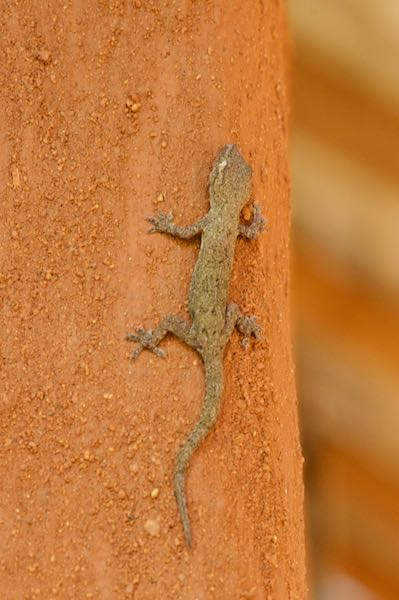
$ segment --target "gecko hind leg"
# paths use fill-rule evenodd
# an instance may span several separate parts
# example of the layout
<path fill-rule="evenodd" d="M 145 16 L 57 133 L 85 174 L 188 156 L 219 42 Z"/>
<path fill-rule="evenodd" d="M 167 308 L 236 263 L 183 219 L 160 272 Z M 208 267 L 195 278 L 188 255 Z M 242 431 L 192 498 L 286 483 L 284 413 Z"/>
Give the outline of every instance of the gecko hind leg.
<path fill-rule="evenodd" d="M 134 360 L 138 357 L 143 349 L 147 349 L 153 352 L 158 356 L 162 358 L 166 357 L 166 352 L 157 346 L 167 334 L 171 333 L 183 341 L 190 346 L 195 347 L 195 338 L 190 325 L 183 319 L 175 315 L 167 315 L 155 330 L 141 328 L 137 329 L 135 333 L 126 335 L 126 340 L 138 343 L 138 346 L 131 352 L 131 356 Z"/>
<path fill-rule="evenodd" d="M 261 339 L 261 328 L 255 316 L 244 316 L 241 312 L 237 304 L 232 303 L 227 306 L 226 313 L 225 333 L 224 333 L 226 342 L 230 337 L 235 327 L 244 335 L 240 343 L 244 348 L 248 347 L 251 336 L 252 334 L 256 340 Z"/>

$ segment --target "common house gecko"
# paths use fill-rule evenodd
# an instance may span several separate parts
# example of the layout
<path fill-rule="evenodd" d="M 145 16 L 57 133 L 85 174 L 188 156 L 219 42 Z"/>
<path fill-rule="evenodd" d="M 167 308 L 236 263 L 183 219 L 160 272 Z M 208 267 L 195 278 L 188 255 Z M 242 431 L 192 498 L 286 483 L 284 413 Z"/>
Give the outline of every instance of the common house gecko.
<path fill-rule="evenodd" d="M 264 228 L 265 220 L 258 205 L 254 203 L 252 224 L 247 225 L 240 223 L 240 212 L 250 197 L 251 177 L 252 171 L 235 145 L 230 143 L 220 151 L 209 176 L 210 211 L 193 225 L 179 226 L 174 223 L 173 214 L 160 212 L 156 215 L 148 218 L 152 226 L 150 231 L 166 233 L 186 240 L 202 235 L 198 258 L 192 274 L 188 305 L 191 323 L 176 315 L 167 315 L 154 330 L 138 329 L 135 333 L 127 335 L 127 340 L 139 343 L 130 355 L 136 359 L 144 348 L 163 358 L 167 355 L 158 345 L 167 333 L 171 333 L 196 350 L 201 356 L 205 371 L 205 396 L 200 417 L 177 454 L 174 475 L 174 488 L 187 547 L 193 543 L 185 492 L 185 477 L 188 464 L 193 454 L 215 424 L 219 412 L 223 391 L 223 356 L 225 347 L 235 327 L 243 334 L 242 345 L 247 348 L 251 335 L 259 340 L 261 331 L 255 316 L 244 316 L 236 304 L 227 302 L 230 278 L 237 236 L 255 239 Z"/>

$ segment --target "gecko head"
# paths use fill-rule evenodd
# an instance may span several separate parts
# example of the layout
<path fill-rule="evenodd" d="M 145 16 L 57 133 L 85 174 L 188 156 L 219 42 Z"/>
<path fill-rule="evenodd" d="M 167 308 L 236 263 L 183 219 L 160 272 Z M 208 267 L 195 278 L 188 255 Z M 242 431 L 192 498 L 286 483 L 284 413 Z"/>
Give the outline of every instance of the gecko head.
<path fill-rule="evenodd" d="M 244 159 L 237 147 L 233 144 L 229 144 L 222 148 L 215 162 L 209 177 L 209 182 L 210 200 L 211 206 L 223 207 L 223 205 L 233 203 L 239 211 L 249 200 L 252 169 Z"/>

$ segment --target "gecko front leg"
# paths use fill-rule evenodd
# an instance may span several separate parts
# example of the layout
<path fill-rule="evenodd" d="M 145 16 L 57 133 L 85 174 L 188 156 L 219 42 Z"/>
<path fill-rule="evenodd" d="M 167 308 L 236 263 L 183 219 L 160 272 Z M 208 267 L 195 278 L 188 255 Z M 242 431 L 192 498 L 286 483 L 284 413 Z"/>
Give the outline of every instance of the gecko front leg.
<path fill-rule="evenodd" d="M 252 221 L 250 225 L 239 224 L 239 235 L 248 239 L 256 239 L 258 236 L 264 229 L 266 225 L 266 221 L 261 212 L 261 207 L 257 204 L 253 204 L 253 217 Z"/>
<path fill-rule="evenodd" d="M 167 315 L 155 330 L 146 330 L 142 328 L 137 329 L 135 333 L 126 335 L 126 340 L 135 342 L 139 344 L 131 353 L 131 357 L 135 359 L 139 356 L 143 349 L 147 349 L 153 352 L 158 356 L 162 358 L 166 356 L 166 352 L 157 346 L 168 333 L 172 333 L 191 347 L 195 347 L 195 337 L 189 324 L 178 316 L 174 315 Z"/>
<path fill-rule="evenodd" d="M 225 344 L 231 336 L 235 327 L 244 335 L 240 343 L 244 348 L 248 347 L 251 336 L 252 334 L 258 341 L 261 337 L 261 329 L 255 316 L 246 316 L 242 314 L 237 304 L 232 303 L 227 306 L 226 313 L 226 318 L 224 334 Z"/>
<path fill-rule="evenodd" d="M 205 218 L 200 219 L 195 224 L 184 226 L 179 226 L 174 223 L 173 212 L 166 213 L 161 211 L 157 214 L 149 217 L 146 220 L 152 224 L 152 226 L 149 231 L 151 233 L 157 232 L 166 233 L 182 239 L 190 239 L 198 235 L 202 232 L 205 222 Z"/>

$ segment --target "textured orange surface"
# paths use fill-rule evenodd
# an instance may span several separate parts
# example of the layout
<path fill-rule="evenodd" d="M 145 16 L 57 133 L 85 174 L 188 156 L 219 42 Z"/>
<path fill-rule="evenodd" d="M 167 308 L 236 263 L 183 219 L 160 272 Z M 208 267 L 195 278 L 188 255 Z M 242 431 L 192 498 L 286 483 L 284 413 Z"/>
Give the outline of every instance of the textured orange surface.
<path fill-rule="evenodd" d="M 284 600 L 305 598 L 301 465 L 288 313 L 288 250 L 289 204 L 286 152 L 287 116 L 284 58 L 285 23 L 279 3 L 99 1 L 52 2 L 2 2 L 0 14 L 1 175 L 0 322 L 0 598 L 5 599 L 169 599 Z M 185 314 L 188 285 L 198 246 L 147 234 L 146 216 L 159 209 L 173 209 L 178 223 L 192 222 L 207 211 L 206 181 L 217 150 L 228 142 L 236 142 L 254 169 L 253 190 L 268 219 L 268 230 L 257 243 L 238 242 L 230 297 L 247 312 L 259 315 L 265 339 L 250 351 L 243 351 L 235 334 L 227 349 L 225 394 L 220 422 L 193 459 L 187 491 L 194 536 L 193 550 L 185 548 L 172 489 L 173 462 L 177 449 L 199 414 L 203 393 L 203 372 L 198 356 L 174 339 L 165 342 L 166 361 L 144 352 L 136 363 L 129 362 L 124 334 L 139 325 L 151 327 L 167 312 Z"/>

